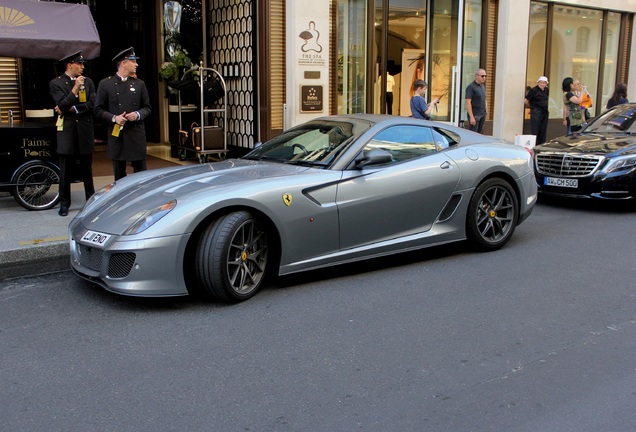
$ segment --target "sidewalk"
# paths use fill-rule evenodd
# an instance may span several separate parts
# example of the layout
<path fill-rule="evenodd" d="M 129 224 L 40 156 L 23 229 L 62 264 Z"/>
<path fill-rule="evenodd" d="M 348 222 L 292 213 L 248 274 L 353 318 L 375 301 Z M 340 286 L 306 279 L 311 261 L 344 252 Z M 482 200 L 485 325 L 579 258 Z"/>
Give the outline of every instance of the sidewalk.
<path fill-rule="evenodd" d="M 0 192 L 0 281 L 8 279 L 70 270 L 68 238 L 68 225 L 85 203 L 83 183 L 73 183 L 72 188 L 71 208 L 67 217 L 58 216 L 59 205 L 49 210 L 37 211 L 29 211 L 20 206 L 10 193 Z M 94 177 L 96 191 L 114 181 L 113 176 Z"/>
<path fill-rule="evenodd" d="M 0 281 L 15 278 L 38 275 L 71 270 L 68 240 L 68 224 L 81 209 L 85 203 L 83 183 L 72 183 L 71 188 L 71 206 L 67 217 L 58 216 L 59 204 L 50 210 L 38 211 L 25 210 L 8 192 L 0 192 Z M 147 152 L 149 156 L 178 165 L 198 164 L 197 160 L 189 159 L 185 161 L 176 160 L 170 156 L 170 145 L 148 143 Z M 113 175 L 94 176 L 95 191 L 113 182 Z M 153 163 L 149 161 L 148 169 L 152 169 Z M 105 151 L 104 148 L 96 151 Z"/>

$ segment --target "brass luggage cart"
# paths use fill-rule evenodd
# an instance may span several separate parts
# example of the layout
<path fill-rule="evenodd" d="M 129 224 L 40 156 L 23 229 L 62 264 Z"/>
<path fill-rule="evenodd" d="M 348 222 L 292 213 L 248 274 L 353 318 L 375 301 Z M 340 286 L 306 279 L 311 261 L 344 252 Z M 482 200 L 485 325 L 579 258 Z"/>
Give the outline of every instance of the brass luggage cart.
<path fill-rule="evenodd" d="M 217 70 L 200 66 L 195 66 L 184 73 L 182 80 L 189 79 L 188 75 L 198 71 L 199 75 L 199 96 L 198 100 L 199 106 L 200 122 L 191 124 L 189 130 L 184 130 L 182 116 L 183 108 L 181 94 L 179 89 L 178 111 L 179 117 L 179 137 L 178 156 L 180 160 L 184 160 L 191 156 L 196 157 L 200 163 L 206 163 L 212 156 L 216 156 L 216 160 L 223 160 L 228 152 L 227 145 L 227 93 L 225 80 Z M 215 119 L 221 119 L 222 124 L 209 124 L 209 114 L 218 114 Z"/>

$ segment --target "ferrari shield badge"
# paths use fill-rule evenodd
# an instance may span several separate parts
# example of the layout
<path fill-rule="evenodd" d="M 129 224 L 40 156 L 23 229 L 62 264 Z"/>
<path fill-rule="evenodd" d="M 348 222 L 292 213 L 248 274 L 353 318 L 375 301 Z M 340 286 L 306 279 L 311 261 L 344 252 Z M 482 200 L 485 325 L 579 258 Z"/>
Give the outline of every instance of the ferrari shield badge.
<path fill-rule="evenodd" d="M 282 195 L 282 198 L 285 205 L 289 207 L 291 204 L 293 199 L 292 194 L 288 193 L 286 193 Z"/>

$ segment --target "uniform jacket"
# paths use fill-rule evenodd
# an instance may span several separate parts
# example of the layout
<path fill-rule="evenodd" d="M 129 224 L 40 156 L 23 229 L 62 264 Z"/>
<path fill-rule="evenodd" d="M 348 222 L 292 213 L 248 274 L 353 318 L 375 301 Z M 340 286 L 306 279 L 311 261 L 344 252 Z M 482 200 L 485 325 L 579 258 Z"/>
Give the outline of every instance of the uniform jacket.
<path fill-rule="evenodd" d="M 95 110 L 95 117 L 108 126 L 108 156 L 114 160 L 120 160 L 133 161 L 146 159 L 146 138 L 144 121 L 151 113 L 150 99 L 144 81 L 129 76 L 124 83 L 117 74 L 100 81 L 97 91 Z M 118 137 L 112 136 L 113 124 L 112 117 L 123 113 L 138 112 L 140 116 L 140 120 L 126 122 Z"/>
<path fill-rule="evenodd" d="M 94 108 L 96 99 L 96 92 L 94 83 L 90 78 L 86 77 L 84 86 L 87 98 L 85 103 L 79 103 L 79 97 L 70 92 L 74 85 L 74 81 L 67 74 L 62 74 L 49 82 L 50 95 L 63 114 L 63 130 L 57 132 L 57 153 L 66 155 L 81 154 L 91 154 L 94 150 L 94 128 L 92 112 Z"/>

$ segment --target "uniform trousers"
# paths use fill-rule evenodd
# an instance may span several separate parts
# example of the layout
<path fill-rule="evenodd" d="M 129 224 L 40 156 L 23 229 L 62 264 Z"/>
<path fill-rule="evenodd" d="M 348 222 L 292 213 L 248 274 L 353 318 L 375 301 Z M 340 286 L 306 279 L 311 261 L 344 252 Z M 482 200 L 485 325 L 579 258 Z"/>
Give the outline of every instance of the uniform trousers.
<path fill-rule="evenodd" d="M 79 162 L 79 173 L 83 181 L 86 201 L 95 193 L 92 170 L 92 154 L 84 154 L 82 155 L 59 155 L 60 171 L 60 207 L 69 208 L 71 203 L 71 184 L 74 179 L 75 164 L 77 159 Z"/>
<path fill-rule="evenodd" d="M 127 161 L 123 160 L 113 160 L 113 167 L 114 177 L 115 181 L 120 179 L 126 176 L 126 167 Z M 131 161 L 131 165 L 135 173 L 138 172 L 147 170 L 146 158 L 141 160 Z"/>

